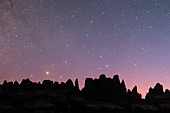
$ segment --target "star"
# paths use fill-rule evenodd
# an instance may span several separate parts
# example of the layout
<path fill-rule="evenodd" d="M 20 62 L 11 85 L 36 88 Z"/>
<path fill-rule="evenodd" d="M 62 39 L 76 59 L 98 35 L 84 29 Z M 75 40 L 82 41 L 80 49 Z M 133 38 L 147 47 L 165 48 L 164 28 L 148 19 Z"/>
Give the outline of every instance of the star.
<path fill-rule="evenodd" d="M 103 56 L 99 56 L 99 58 L 103 58 Z"/>
<path fill-rule="evenodd" d="M 110 66 L 106 64 L 105 67 L 108 68 Z"/>
<path fill-rule="evenodd" d="M 86 34 L 86 37 L 89 37 L 89 34 Z"/>
<path fill-rule="evenodd" d="M 67 43 L 66 46 L 67 47 L 70 45 Z"/>
<path fill-rule="evenodd" d="M 49 72 L 47 70 L 46 75 L 49 75 Z"/>

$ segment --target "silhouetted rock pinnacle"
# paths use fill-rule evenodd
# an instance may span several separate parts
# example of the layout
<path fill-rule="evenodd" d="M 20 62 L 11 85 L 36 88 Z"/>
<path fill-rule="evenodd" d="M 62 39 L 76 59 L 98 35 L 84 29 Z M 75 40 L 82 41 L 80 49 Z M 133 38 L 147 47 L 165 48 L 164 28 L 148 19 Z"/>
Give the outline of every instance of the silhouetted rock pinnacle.
<path fill-rule="evenodd" d="M 59 84 L 56 80 L 54 83 L 54 87 L 57 88 L 59 87 Z"/>
<path fill-rule="evenodd" d="M 7 80 L 4 80 L 3 85 L 4 86 L 8 85 L 7 84 Z"/>
<path fill-rule="evenodd" d="M 154 94 L 163 94 L 163 86 L 158 83 L 157 83 L 155 87 L 154 88 Z"/>
<path fill-rule="evenodd" d="M 14 86 L 19 86 L 19 84 L 16 80 L 14 83 Z"/>
<path fill-rule="evenodd" d="M 79 87 L 78 79 L 76 79 L 75 82 L 75 86 L 76 90 L 80 91 L 78 90 L 80 90 Z"/>
<path fill-rule="evenodd" d="M 107 77 L 103 74 L 99 76 L 100 81 L 101 80 L 105 80 L 106 78 Z"/>
<path fill-rule="evenodd" d="M 22 86 L 27 86 L 32 84 L 32 83 L 29 79 L 28 77 L 27 79 L 23 79 L 21 83 Z"/>
<path fill-rule="evenodd" d="M 170 104 L 170 94 L 168 89 L 165 90 L 165 92 L 163 92 L 163 86 L 161 84 L 157 83 L 154 88 L 150 88 L 148 93 L 147 94 L 145 98 L 148 103 L 153 104 L 153 103 L 158 104 L 158 103 L 165 104 Z"/>
<path fill-rule="evenodd" d="M 165 91 L 165 94 L 169 94 L 170 92 L 167 88 Z"/>
<path fill-rule="evenodd" d="M 49 80 L 44 80 L 42 83 L 43 87 L 48 88 L 52 88 L 53 86 L 53 81 Z"/>
<path fill-rule="evenodd" d="M 73 85 L 73 83 L 71 79 L 70 79 L 65 83 L 69 86 L 72 87 Z"/>
<path fill-rule="evenodd" d="M 123 79 L 120 85 L 121 87 L 121 91 L 124 95 L 126 92 L 126 88 L 124 80 Z"/>
<path fill-rule="evenodd" d="M 132 89 L 132 93 L 135 93 L 133 94 L 137 93 L 137 86 L 136 86 Z"/>
<path fill-rule="evenodd" d="M 114 75 L 113 79 L 113 83 L 117 86 L 121 85 L 120 84 L 119 76 L 118 75 Z"/>
<path fill-rule="evenodd" d="M 128 100 L 129 102 L 133 102 L 132 103 L 141 101 L 141 93 L 140 95 L 137 91 L 137 86 L 135 86 L 132 90 L 131 92 L 128 88 L 128 90 L 127 94 Z"/>
<path fill-rule="evenodd" d="M 93 83 L 93 79 L 91 78 L 86 78 L 85 82 L 85 86 L 86 88 L 90 88 L 91 87 Z"/>

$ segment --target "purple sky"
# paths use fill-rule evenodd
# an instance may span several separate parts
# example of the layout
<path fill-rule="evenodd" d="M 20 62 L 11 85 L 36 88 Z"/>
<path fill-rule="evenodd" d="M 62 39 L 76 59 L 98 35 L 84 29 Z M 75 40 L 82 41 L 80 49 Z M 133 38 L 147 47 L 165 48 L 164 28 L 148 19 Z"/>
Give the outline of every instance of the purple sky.
<path fill-rule="evenodd" d="M 24 78 L 29 78 L 34 81 L 40 81 L 47 79 L 56 80 L 60 82 L 65 81 L 70 78 L 74 80 L 78 78 L 82 88 L 86 77 L 91 77 L 96 78 L 103 73 L 108 77 L 113 77 L 113 75 L 118 74 L 120 78 L 125 80 L 127 87 L 131 89 L 136 85 L 138 86 L 138 91 L 144 96 L 146 92 L 148 92 L 149 87 L 153 87 L 158 81 L 166 88 L 170 88 L 170 51 L 169 53 L 170 45 L 170 0 L 1 0 L 0 3 L 0 80 L 1 84 L 6 78 L 9 82 L 16 80 L 20 81 Z"/>

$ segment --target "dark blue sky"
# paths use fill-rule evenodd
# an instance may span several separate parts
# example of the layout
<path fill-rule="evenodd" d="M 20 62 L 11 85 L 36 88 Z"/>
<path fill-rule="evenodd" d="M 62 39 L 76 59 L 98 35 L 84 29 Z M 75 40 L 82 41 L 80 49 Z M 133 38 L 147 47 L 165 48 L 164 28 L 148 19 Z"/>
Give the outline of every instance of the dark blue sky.
<path fill-rule="evenodd" d="M 131 89 L 135 85 L 137 85 L 139 90 L 143 95 L 147 92 L 149 87 L 154 85 L 158 82 L 162 83 L 166 88 L 170 88 L 169 79 L 170 81 L 170 51 L 169 53 L 170 45 L 170 0 L 1 0 L 0 3 L 0 77 L 1 83 L 5 78 L 9 81 L 13 80 L 17 80 L 19 81 L 24 78 L 29 78 L 34 81 L 40 81 L 47 79 L 56 80 L 60 82 L 65 81 L 70 78 L 73 79 L 78 78 L 82 88 L 85 77 L 97 77 L 103 73 L 110 77 L 116 74 L 119 74 L 121 79 L 125 79 L 127 87 Z M 46 72 L 50 72 L 47 76 Z"/>

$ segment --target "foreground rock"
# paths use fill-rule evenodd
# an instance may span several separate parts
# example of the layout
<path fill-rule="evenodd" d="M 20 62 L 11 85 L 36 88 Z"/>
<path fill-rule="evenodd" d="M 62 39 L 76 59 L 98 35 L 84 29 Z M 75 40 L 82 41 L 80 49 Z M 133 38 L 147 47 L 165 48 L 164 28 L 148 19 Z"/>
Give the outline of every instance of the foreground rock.
<path fill-rule="evenodd" d="M 16 80 L 14 83 L 5 81 L 0 87 L 0 113 L 43 113 L 47 112 L 52 113 L 112 113 L 110 112 L 119 113 L 131 113 L 129 112 L 138 113 L 169 113 L 170 111 L 170 93 L 167 88 L 164 93 L 163 88 L 164 87 L 160 84 L 158 82 L 154 88 L 150 88 L 145 100 L 141 98 L 141 94 L 139 94 L 137 90 L 137 85 L 131 90 L 126 88 L 124 80 L 120 80 L 118 75 L 113 76 L 112 78 L 108 78 L 103 74 L 98 77 L 94 79 L 92 78 L 87 78 L 85 81 L 85 86 L 81 91 L 79 88 L 78 78 L 74 82 L 70 79 L 65 82 L 58 83 L 57 81 L 54 82 L 50 80 L 45 80 L 41 83 L 32 82 L 28 79 L 23 79 L 21 83 L 18 83 Z"/>

